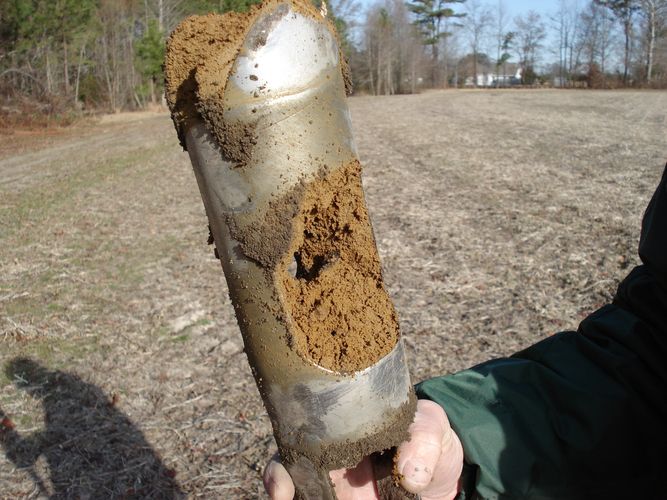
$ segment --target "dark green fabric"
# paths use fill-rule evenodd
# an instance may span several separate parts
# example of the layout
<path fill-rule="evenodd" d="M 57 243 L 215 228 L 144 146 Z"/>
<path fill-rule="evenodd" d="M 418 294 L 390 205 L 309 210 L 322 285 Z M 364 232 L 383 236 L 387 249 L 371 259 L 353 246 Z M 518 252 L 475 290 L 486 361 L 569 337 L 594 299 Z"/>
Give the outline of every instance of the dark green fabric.
<path fill-rule="evenodd" d="M 457 374 L 428 380 L 417 386 L 418 397 L 436 401 L 444 407 L 464 447 L 466 460 L 474 477 L 460 498 L 545 499 L 667 499 L 667 166 L 661 182 L 645 214 L 639 251 L 643 264 L 633 270 L 620 286 L 613 303 L 602 308 L 584 320 L 576 332 L 559 333 L 509 358 L 494 360 Z"/>

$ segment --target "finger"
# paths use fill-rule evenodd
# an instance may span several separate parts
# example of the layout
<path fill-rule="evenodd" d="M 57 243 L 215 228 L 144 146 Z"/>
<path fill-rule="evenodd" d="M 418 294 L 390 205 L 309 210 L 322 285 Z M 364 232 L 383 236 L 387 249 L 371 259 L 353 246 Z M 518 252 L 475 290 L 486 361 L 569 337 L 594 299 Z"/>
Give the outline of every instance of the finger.
<path fill-rule="evenodd" d="M 429 485 L 422 491 L 421 496 L 422 500 L 451 500 L 455 498 L 459 490 L 459 482 L 463 467 L 464 455 L 462 445 L 457 435 L 448 425 L 442 441 L 442 447 L 441 455 L 433 475 L 433 479 Z"/>
<path fill-rule="evenodd" d="M 378 496 L 374 478 L 372 463 L 370 457 L 366 457 L 353 469 L 342 469 L 331 471 L 329 474 L 332 481 L 334 483 L 336 495 L 339 500 L 377 500 Z"/>
<path fill-rule="evenodd" d="M 273 500 L 292 500 L 295 494 L 295 490 L 293 482 L 289 474 L 283 465 L 279 461 L 278 454 L 275 454 L 265 469 L 263 479 L 265 489 L 269 496 Z"/>
<path fill-rule="evenodd" d="M 414 420 L 409 428 L 410 440 L 402 444 L 398 450 L 399 455 L 397 465 L 398 471 L 402 475 L 401 484 L 408 491 L 414 493 L 420 493 L 429 486 L 433 478 L 434 473 L 442 452 L 443 437 L 449 429 L 449 424 L 445 412 L 438 404 L 427 400 L 420 400 L 417 404 L 417 408 Z"/>

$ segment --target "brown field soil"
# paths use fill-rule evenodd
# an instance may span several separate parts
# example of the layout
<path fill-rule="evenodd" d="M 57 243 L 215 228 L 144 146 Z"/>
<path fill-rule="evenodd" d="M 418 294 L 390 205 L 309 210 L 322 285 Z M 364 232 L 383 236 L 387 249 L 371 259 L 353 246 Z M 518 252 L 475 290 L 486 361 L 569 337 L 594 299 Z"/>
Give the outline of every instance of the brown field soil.
<path fill-rule="evenodd" d="M 103 121 L 50 136 L 0 136 L 0 443 L 0 498 L 138 498 L 263 498 L 260 470 L 275 448 L 268 422 L 247 363 L 219 264 L 207 243 L 207 222 L 187 155 L 182 152 L 167 114 L 147 114 L 139 119 Z M 658 181 L 667 156 L 667 92 L 504 91 L 442 91 L 413 96 L 351 98 L 350 105 L 364 171 L 364 186 L 389 292 L 396 305 L 414 380 L 451 372 L 494 357 L 508 355 L 559 330 L 575 328 L 579 320 L 610 299 L 618 283 L 635 263 L 641 215 Z"/>

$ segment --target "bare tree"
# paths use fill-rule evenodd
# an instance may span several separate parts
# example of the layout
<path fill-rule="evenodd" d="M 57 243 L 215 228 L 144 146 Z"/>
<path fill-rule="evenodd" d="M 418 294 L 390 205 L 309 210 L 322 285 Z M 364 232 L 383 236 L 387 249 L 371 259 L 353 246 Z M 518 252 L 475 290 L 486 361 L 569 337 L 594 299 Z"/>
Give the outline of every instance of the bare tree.
<path fill-rule="evenodd" d="M 509 18 L 506 6 L 504 0 L 498 0 L 497 7 L 495 13 L 495 30 L 496 54 L 496 68 L 499 70 L 501 66 L 504 67 L 510 56 L 505 48 L 509 45 L 508 40 L 508 36 L 510 36 L 509 28 Z M 503 82 L 506 76 L 507 75 L 503 75 Z"/>
<path fill-rule="evenodd" d="M 651 83 L 653 76 L 653 71 L 656 45 L 660 32 L 665 29 L 667 13 L 667 0 L 639 0 L 642 15 L 645 21 L 644 32 L 644 36 L 645 54 L 644 58 L 645 62 L 645 77 L 646 83 Z"/>
<path fill-rule="evenodd" d="M 409 10 L 403 0 L 391 0 L 394 23 L 394 33 L 396 49 L 395 53 L 396 61 L 394 65 L 396 88 L 397 93 L 415 93 L 420 83 L 424 58 L 424 47 L 421 41 L 420 34 L 417 28 L 411 21 Z"/>
<path fill-rule="evenodd" d="M 633 31 L 635 23 L 635 15 L 639 8 L 636 0 L 594 0 L 594 2 L 611 10 L 622 26 L 625 40 L 624 51 L 624 69 L 623 78 L 624 84 L 628 82 L 630 64 L 632 49 Z"/>
<path fill-rule="evenodd" d="M 577 49 L 578 59 L 581 60 L 585 70 L 589 75 L 598 71 L 603 75 L 606 73 L 608 59 L 613 46 L 613 20 L 607 10 L 595 2 L 590 2 L 580 14 L 581 31 L 578 33 L 577 44 Z"/>
<path fill-rule="evenodd" d="M 110 111 L 116 111 L 124 107 L 141 104 L 135 90 L 139 83 L 134 66 L 134 51 L 133 47 L 134 33 L 134 16 L 130 5 L 112 0 L 101 0 L 98 14 L 100 18 L 100 31 L 97 36 L 93 55 L 97 79 L 102 82 L 103 94 Z"/>
<path fill-rule="evenodd" d="M 144 23 L 146 27 L 151 19 L 157 20 L 159 30 L 164 33 L 168 33 L 172 31 L 178 23 L 188 12 L 183 0 L 143 0 L 144 10 Z"/>
<path fill-rule="evenodd" d="M 392 77 L 392 61 L 393 55 L 392 20 L 385 1 L 385 5 L 379 4 L 368 10 L 365 26 L 367 59 L 369 79 L 372 92 L 377 95 L 394 93 Z"/>
<path fill-rule="evenodd" d="M 393 79 L 393 70 L 392 65 L 394 58 L 395 43 L 392 36 L 393 26 L 393 20 L 387 9 L 381 8 L 376 22 L 379 33 L 379 44 L 380 49 L 379 53 L 382 57 L 378 57 L 378 93 L 388 95 L 395 94 L 395 87 Z"/>
<path fill-rule="evenodd" d="M 573 70 L 574 64 L 573 58 L 575 49 L 575 42 L 578 35 L 579 23 L 579 8 L 577 0 L 559 0 L 558 9 L 550 18 L 552 31 L 555 32 L 557 43 L 556 53 L 558 57 L 558 73 L 561 86 L 569 78 Z"/>
<path fill-rule="evenodd" d="M 667 87 L 667 33 L 664 29 L 664 35 L 656 40 L 656 44 L 654 57 L 653 78 L 652 84 L 660 83 L 663 88 Z"/>
<path fill-rule="evenodd" d="M 431 79 L 431 83 L 433 87 L 437 87 L 441 84 L 440 71 L 440 48 L 442 41 L 451 36 L 451 28 L 457 25 L 455 20 L 465 16 L 465 14 L 455 12 L 449 5 L 455 6 L 468 0 L 408 0 L 408 7 L 415 17 L 415 24 L 420 27 L 424 45 L 431 47 L 432 70 Z"/>
<path fill-rule="evenodd" d="M 525 14 L 515 17 L 514 21 L 516 37 L 516 47 L 518 54 L 520 63 L 523 68 L 522 77 L 525 83 L 532 83 L 539 50 L 543 47 L 543 43 L 546 37 L 546 28 L 539 13 L 532 10 Z"/>
<path fill-rule="evenodd" d="M 473 85 L 476 87 L 478 83 L 478 57 L 485 42 L 493 22 L 493 15 L 490 7 L 479 0 L 469 0 L 466 4 L 464 21 L 463 25 L 467 38 L 472 56 L 472 61 Z"/>
<path fill-rule="evenodd" d="M 423 49 L 419 34 L 415 27 L 410 21 L 406 5 L 400 0 L 384 0 L 371 7 L 367 12 L 364 27 L 365 75 L 364 79 L 372 93 L 388 95 L 396 93 L 415 92 L 420 78 Z"/>
<path fill-rule="evenodd" d="M 449 33 L 448 36 L 441 39 L 439 51 L 439 62 L 442 75 L 443 87 L 447 88 L 451 82 L 454 86 L 458 86 L 458 62 L 462 55 L 461 53 L 466 42 L 462 40 L 464 34 L 461 25 L 457 20 L 448 19 L 443 22 L 443 29 Z M 432 64 L 429 54 L 424 53 L 424 66 Z"/>

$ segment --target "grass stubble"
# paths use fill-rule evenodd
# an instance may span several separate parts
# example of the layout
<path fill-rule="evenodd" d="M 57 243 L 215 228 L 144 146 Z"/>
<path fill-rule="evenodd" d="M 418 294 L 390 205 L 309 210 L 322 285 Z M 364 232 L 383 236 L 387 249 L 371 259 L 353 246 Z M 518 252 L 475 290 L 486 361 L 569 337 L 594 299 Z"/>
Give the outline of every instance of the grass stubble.
<path fill-rule="evenodd" d="M 275 447 L 270 426 L 252 379 L 219 266 L 206 242 L 206 219 L 187 156 L 177 146 L 167 114 L 147 115 L 138 120 L 108 122 L 64 133 L 11 154 L 11 136 L 0 136 L 0 407 L 23 437 L 48 429 L 51 442 L 37 442 L 42 455 L 31 469 L 20 470 L 0 451 L 0 498 L 35 497 L 56 491 L 76 491 L 76 483 L 95 484 L 110 496 L 127 494 L 130 483 L 157 498 L 182 492 L 194 498 L 261 498 L 260 469 Z M 617 284 L 637 261 L 635 252 L 642 212 L 658 180 L 667 154 L 667 96 L 651 92 L 447 91 L 411 96 L 350 99 L 355 134 L 364 166 L 364 188 L 389 292 L 397 309 L 414 380 L 458 370 L 490 358 L 507 355 L 561 329 L 575 328 L 579 320 L 610 298 Z M 46 403 L 35 397 L 6 369 L 18 357 L 29 358 L 46 368 L 62 391 L 81 382 L 84 394 Z M 58 452 L 58 435 L 67 444 Z"/>

